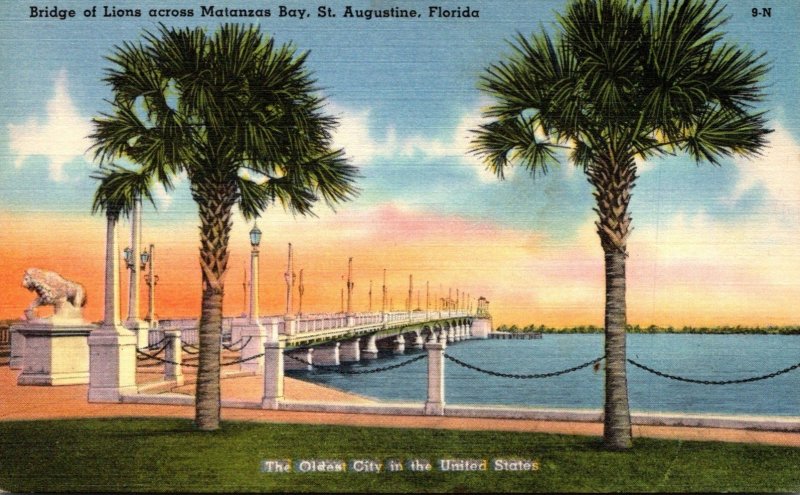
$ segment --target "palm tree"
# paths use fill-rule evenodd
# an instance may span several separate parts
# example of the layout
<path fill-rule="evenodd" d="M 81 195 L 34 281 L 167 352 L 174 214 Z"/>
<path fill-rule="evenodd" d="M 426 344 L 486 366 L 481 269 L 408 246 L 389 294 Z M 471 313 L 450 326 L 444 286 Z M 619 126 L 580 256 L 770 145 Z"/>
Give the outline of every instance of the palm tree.
<path fill-rule="evenodd" d="M 495 103 L 484 112 L 489 121 L 474 131 L 473 150 L 501 180 L 507 167 L 519 165 L 533 174 L 547 172 L 548 166 L 558 164 L 560 151 L 569 152 L 569 161 L 581 168 L 592 186 L 598 218 L 596 225 L 605 259 L 605 354 L 606 358 L 605 389 L 604 442 L 609 449 L 626 449 L 632 445 L 626 376 L 626 285 L 625 268 L 631 223 L 628 207 L 637 176 L 636 160 L 685 151 L 692 159 L 718 164 L 725 156 L 756 156 L 765 144 L 765 116 L 752 108 L 763 97 L 760 83 L 768 68 L 760 56 L 724 42 L 719 28 L 725 21 L 718 3 L 699 0 L 574 0 L 559 17 L 554 38 L 545 32 L 527 39 L 519 33 L 512 43 L 513 52 L 508 58 L 490 66 L 481 78 L 481 89 L 493 97 Z"/>
<path fill-rule="evenodd" d="M 115 46 L 105 80 L 113 90 L 112 110 L 94 119 L 94 150 L 102 168 L 94 176 L 100 180 L 94 203 L 95 212 L 112 206 L 124 214 L 136 198 L 150 197 L 151 187 L 158 182 L 170 191 L 178 174 L 187 176 L 191 194 L 199 209 L 200 225 L 199 263 L 202 273 L 202 301 L 200 321 L 200 352 L 196 396 L 196 426 L 205 431 L 219 428 L 220 404 L 219 371 L 223 296 L 233 209 L 237 205 L 245 219 L 255 218 L 276 201 L 293 213 L 308 215 L 319 198 L 331 206 L 355 196 L 357 169 L 346 161 L 343 150 L 332 149 L 331 134 L 338 121 L 323 113 L 324 102 L 304 64 L 308 53 L 298 54 L 291 45 L 275 46 L 274 40 L 262 34 L 258 28 L 226 24 L 210 35 L 203 28 L 181 29 L 162 27 L 154 34 L 146 31 L 141 42 Z M 127 162 L 126 167 L 112 162 L 121 159 Z"/>

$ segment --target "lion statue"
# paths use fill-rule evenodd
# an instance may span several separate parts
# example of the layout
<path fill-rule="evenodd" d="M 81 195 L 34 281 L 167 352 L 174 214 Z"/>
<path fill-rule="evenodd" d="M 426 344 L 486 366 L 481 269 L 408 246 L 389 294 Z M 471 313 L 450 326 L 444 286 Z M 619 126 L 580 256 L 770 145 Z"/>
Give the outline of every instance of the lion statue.
<path fill-rule="evenodd" d="M 31 303 L 25 311 L 25 316 L 28 321 L 36 319 L 36 308 L 40 306 L 54 306 L 54 312 L 53 319 L 82 319 L 82 307 L 86 306 L 87 299 L 85 289 L 81 284 L 65 279 L 55 272 L 34 268 L 30 268 L 25 271 L 22 286 L 38 295 Z"/>

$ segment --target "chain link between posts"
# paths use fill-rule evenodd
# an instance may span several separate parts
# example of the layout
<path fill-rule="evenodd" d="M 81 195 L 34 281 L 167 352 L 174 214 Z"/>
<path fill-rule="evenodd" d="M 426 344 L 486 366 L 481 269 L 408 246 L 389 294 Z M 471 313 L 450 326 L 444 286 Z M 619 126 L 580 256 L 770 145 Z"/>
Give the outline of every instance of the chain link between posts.
<path fill-rule="evenodd" d="M 562 375 L 576 371 L 598 363 L 606 357 L 602 356 L 577 366 L 554 372 L 535 374 L 517 374 L 505 373 L 489 370 L 472 365 L 458 359 L 446 353 L 445 352 L 444 357 L 457 364 L 463 367 L 486 374 L 505 378 L 524 379 L 536 379 L 547 378 Z"/>
<path fill-rule="evenodd" d="M 141 359 L 154 359 L 154 360 L 169 364 L 178 365 L 195 368 L 199 367 L 199 364 L 192 364 L 184 362 L 179 363 L 175 361 L 157 357 L 157 355 L 151 355 L 137 349 L 137 353 L 147 357 Z M 246 358 L 237 359 L 229 362 L 220 363 L 220 366 L 229 366 L 246 362 L 259 358 L 265 355 L 265 352 L 260 354 L 256 355 Z"/>
<path fill-rule="evenodd" d="M 654 369 L 639 363 L 631 359 L 626 359 L 629 363 L 643 370 L 661 377 L 683 382 L 710 385 L 723 385 L 747 383 L 773 378 L 780 375 L 788 373 L 800 367 L 800 363 L 798 363 L 778 371 L 763 375 L 740 379 L 724 380 L 705 380 L 693 379 L 665 373 Z"/>

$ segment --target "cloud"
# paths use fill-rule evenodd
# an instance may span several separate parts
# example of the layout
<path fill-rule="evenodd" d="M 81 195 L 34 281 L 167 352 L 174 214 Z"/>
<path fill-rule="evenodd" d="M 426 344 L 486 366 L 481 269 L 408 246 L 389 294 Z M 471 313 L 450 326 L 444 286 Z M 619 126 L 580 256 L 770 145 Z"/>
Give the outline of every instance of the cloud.
<path fill-rule="evenodd" d="M 747 192 L 754 189 L 761 188 L 766 192 L 767 199 L 781 207 L 790 208 L 796 214 L 800 208 L 800 176 L 800 146 L 791 134 L 782 124 L 777 123 L 773 133 L 769 135 L 768 145 L 763 155 L 750 159 L 740 158 L 734 161 L 739 172 L 739 179 L 733 191 L 733 200 L 739 199 Z"/>
<path fill-rule="evenodd" d="M 15 156 L 14 167 L 20 169 L 30 157 L 43 156 L 48 162 L 50 179 L 56 181 L 65 181 L 64 167 L 77 158 L 84 157 L 92 142 L 87 137 L 91 132 L 90 120 L 81 116 L 68 92 L 67 75 L 63 69 L 56 77 L 53 97 L 46 104 L 46 114 L 43 121 L 33 117 L 21 125 L 8 124 L 11 152 Z"/>
<path fill-rule="evenodd" d="M 470 152 L 473 136 L 471 132 L 486 120 L 481 117 L 480 105 L 462 115 L 451 135 L 440 138 L 434 138 L 419 134 L 398 137 L 395 126 L 390 126 L 381 133 L 372 128 L 370 109 L 357 109 L 331 104 L 329 108 L 339 119 L 339 126 L 334 133 L 334 146 L 343 148 L 358 166 L 369 166 L 378 158 L 405 157 L 419 157 L 430 160 L 446 158 L 455 159 L 460 163 L 474 168 L 476 174 L 484 183 L 497 183 L 496 175 L 486 169 L 485 165 L 480 159 Z M 511 178 L 514 168 L 506 170 L 506 177 Z"/>

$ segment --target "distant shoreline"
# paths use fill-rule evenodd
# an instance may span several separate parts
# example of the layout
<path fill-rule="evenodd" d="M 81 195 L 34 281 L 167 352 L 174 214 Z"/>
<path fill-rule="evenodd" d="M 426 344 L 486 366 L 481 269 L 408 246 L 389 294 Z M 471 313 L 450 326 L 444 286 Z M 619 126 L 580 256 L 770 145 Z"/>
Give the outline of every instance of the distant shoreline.
<path fill-rule="evenodd" d="M 639 325 L 628 325 L 627 332 L 631 334 L 696 334 L 719 335 L 745 334 L 752 335 L 800 335 L 800 326 L 769 326 L 763 327 L 735 326 L 701 327 L 684 326 L 680 327 L 662 327 L 653 325 L 644 327 Z M 494 331 L 498 332 L 521 333 L 566 334 L 584 334 L 603 333 L 604 329 L 593 325 L 587 325 L 559 328 L 540 325 L 530 325 L 523 327 L 500 325 Z"/>

